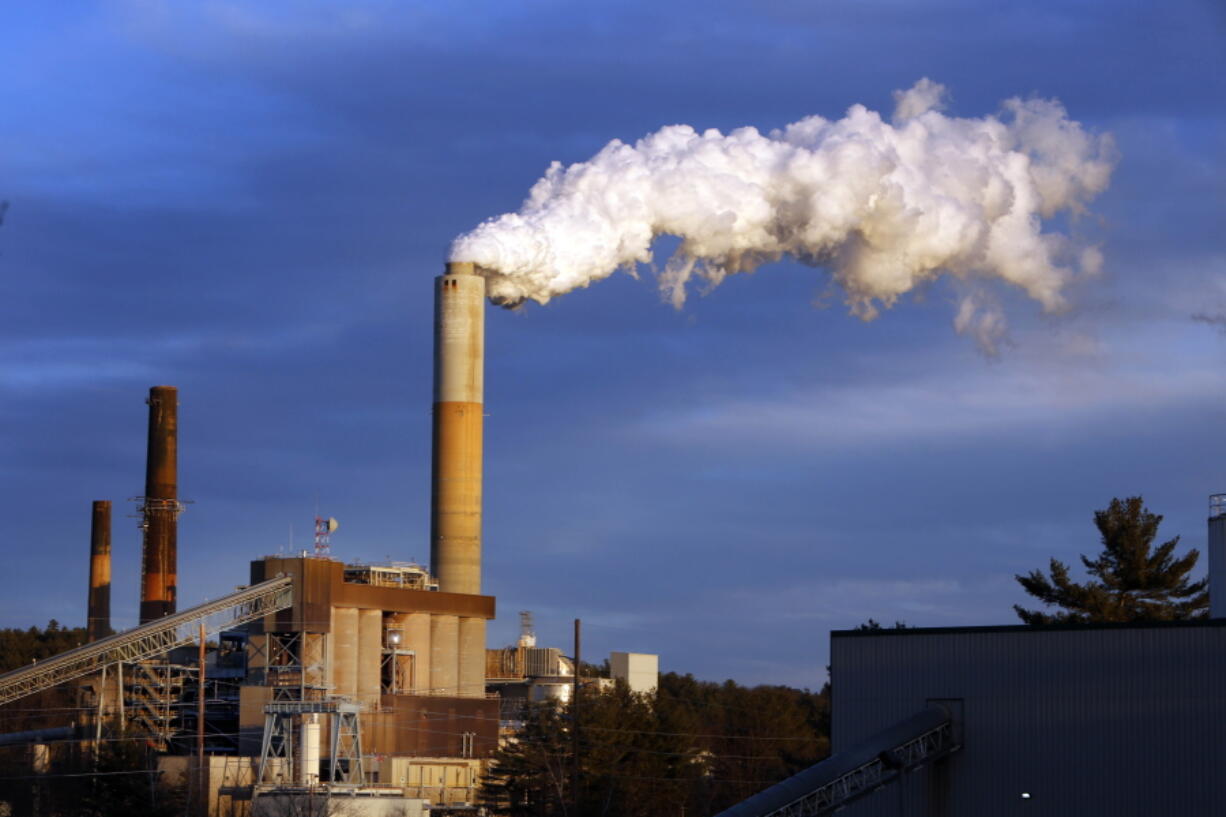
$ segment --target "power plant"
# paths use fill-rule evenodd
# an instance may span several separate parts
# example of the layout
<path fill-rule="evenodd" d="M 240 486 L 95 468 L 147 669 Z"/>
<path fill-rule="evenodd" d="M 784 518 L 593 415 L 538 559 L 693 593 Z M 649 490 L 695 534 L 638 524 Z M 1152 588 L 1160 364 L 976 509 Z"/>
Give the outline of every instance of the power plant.
<path fill-rule="evenodd" d="M 351 797 L 370 813 L 471 812 L 483 761 L 498 744 L 499 696 L 486 694 L 486 622 L 495 616 L 495 599 L 481 595 L 484 280 L 469 263 L 451 263 L 434 281 L 434 371 L 430 516 L 430 563 L 345 564 L 318 547 L 315 554 L 266 556 L 251 562 L 247 585 L 219 600 L 178 611 L 177 520 L 183 508 L 178 488 L 179 389 L 164 385 L 150 388 L 145 491 L 138 499 L 141 532 L 140 627 L 110 635 L 111 502 L 103 499 L 92 505 L 87 645 L 0 677 L 0 705 L 67 682 L 77 682 L 98 723 L 116 723 L 165 753 L 160 764 L 194 783 L 210 814 L 256 814 L 288 797 Z"/>
<path fill-rule="evenodd" d="M 0 734 L 0 746 L 32 744 L 35 780 L 51 766 L 53 741 L 72 741 L 98 756 L 109 732 L 139 737 L 165 780 L 184 782 L 198 814 L 265 817 L 289 813 L 385 815 L 469 815 L 479 813 L 476 792 L 490 755 L 507 736 L 499 727 L 529 700 L 569 700 L 582 667 L 555 648 L 537 646 L 528 613 L 518 647 L 487 651 L 486 626 L 496 613 L 496 599 L 482 593 L 482 521 L 485 279 L 471 263 L 452 261 L 434 281 L 434 349 L 429 563 L 351 564 L 331 557 L 326 544 L 336 520 L 316 519 L 316 550 L 254 558 L 234 593 L 178 610 L 178 389 L 164 384 L 150 389 L 145 492 L 140 500 L 140 626 L 119 634 L 111 632 L 111 501 L 92 503 L 86 644 L 0 676 L 0 707 L 54 689 L 73 691 L 85 716 L 72 725 Z M 1226 698 L 1220 694 L 1226 649 L 1226 495 L 1214 495 L 1209 508 L 1209 558 L 1213 611 L 1209 620 L 1042 628 L 1024 626 L 848 631 L 832 633 L 833 756 L 723 812 L 724 817 L 821 817 L 846 808 L 851 816 L 1019 814 L 1158 813 L 1208 814 L 1226 797 L 1222 774 Z M 638 693 L 655 690 L 659 664 L 652 654 L 613 653 L 610 673 Z M 1110 756 L 1117 774 L 1088 780 L 1078 764 L 1085 757 Z M 1147 759 L 1128 747 L 1138 729 L 1163 749 Z M 888 786 L 896 796 L 873 797 Z"/>

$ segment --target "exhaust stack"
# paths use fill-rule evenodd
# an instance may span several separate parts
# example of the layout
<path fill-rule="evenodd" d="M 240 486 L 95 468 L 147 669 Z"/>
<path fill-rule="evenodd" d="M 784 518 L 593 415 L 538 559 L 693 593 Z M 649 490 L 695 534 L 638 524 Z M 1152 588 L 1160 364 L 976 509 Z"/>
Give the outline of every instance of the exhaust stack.
<path fill-rule="evenodd" d="M 439 581 L 440 591 L 474 594 L 481 592 L 481 559 L 484 323 L 485 279 L 477 274 L 472 263 L 448 262 L 445 273 L 435 279 L 435 333 L 431 532 L 431 569 Z"/>
<path fill-rule="evenodd" d="M 177 492 L 177 388 L 172 386 L 155 386 L 150 389 L 146 484 L 141 510 L 143 534 L 140 620 L 142 624 L 176 612 L 177 584 L 177 519 L 179 511 Z"/>
<path fill-rule="evenodd" d="M 1208 568 L 1210 611 L 1210 618 L 1217 619 L 1226 618 L 1226 494 L 1210 495 L 1210 509 L 1208 521 Z"/>
<path fill-rule="evenodd" d="M 96 500 L 92 504 L 91 545 L 89 587 L 87 610 L 87 641 L 92 642 L 111 634 L 110 614 L 111 564 L 111 502 L 107 500 Z"/>

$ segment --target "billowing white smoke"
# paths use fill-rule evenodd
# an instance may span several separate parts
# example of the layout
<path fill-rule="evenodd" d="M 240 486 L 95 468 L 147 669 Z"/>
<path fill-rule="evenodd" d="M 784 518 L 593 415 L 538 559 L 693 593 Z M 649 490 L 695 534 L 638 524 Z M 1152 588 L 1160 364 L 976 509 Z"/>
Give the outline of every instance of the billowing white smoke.
<path fill-rule="evenodd" d="M 896 93 L 893 123 L 857 104 L 838 122 L 812 116 L 764 136 L 753 128 L 698 133 L 687 125 L 668 126 L 630 146 L 615 139 L 590 160 L 565 167 L 555 161 L 518 211 L 489 220 L 453 242 L 450 260 L 475 262 L 486 276 L 491 300 L 509 306 L 529 299 L 541 302 L 652 259 L 651 242 L 663 233 L 680 237 L 680 246 L 659 276 L 662 289 L 677 307 L 684 301 L 687 284 L 696 274 L 711 284 L 785 255 L 830 269 L 853 312 L 867 320 L 911 290 L 945 272 L 964 280 L 999 278 L 1021 288 L 1050 311 L 1064 305 L 1063 289 L 1077 274 L 1097 272 L 1102 257 L 1094 247 L 1077 252 L 1063 236 L 1041 232 L 1041 220 L 1063 211 L 1082 213 L 1084 204 L 1107 186 L 1116 155 L 1110 135 L 1089 135 L 1056 101 L 1009 99 L 1000 117 L 954 118 L 940 113 L 946 89 L 924 78 L 908 91 Z M 972 295 L 961 302 L 955 324 L 990 346 L 1003 331 L 1003 318 Z"/>

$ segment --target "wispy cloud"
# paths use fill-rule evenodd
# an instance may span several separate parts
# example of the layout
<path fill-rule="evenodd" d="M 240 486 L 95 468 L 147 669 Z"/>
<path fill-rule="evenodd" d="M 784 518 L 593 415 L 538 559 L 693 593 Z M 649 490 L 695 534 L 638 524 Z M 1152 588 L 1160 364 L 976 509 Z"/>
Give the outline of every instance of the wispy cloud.
<path fill-rule="evenodd" d="M 757 619 L 811 620 L 825 622 L 833 626 L 851 626 L 868 618 L 883 620 L 894 614 L 950 615 L 958 610 L 960 598 L 968 593 L 960 581 L 946 578 L 890 579 L 865 579 L 841 578 L 836 580 L 801 583 L 763 593 L 760 589 L 736 591 L 731 601 L 741 613 Z"/>
<path fill-rule="evenodd" d="M 744 444 L 834 448 L 920 438 L 965 439 L 1037 429 L 1067 429 L 1133 413 L 1211 404 L 1226 390 L 1226 373 L 1204 349 L 1190 351 L 1177 368 L 1163 357 L 1135 360 L 1127 350 L 1154 342 L 1154 348 L 1172 349 L 1183 342 L 1175 337 L 1101 340 L 1093 335 L 1072 333 L 1037 344 L 1000 366 L 968 365 L 958 369 L 932 369 L 917 355 L 915 373 L 867 382 L 833 385 L 812 384 L 790 390 L 752 396 L 732 395 L 694 407 L 661 409 L 635 426 L 633 432 L 674 445 Z"/>

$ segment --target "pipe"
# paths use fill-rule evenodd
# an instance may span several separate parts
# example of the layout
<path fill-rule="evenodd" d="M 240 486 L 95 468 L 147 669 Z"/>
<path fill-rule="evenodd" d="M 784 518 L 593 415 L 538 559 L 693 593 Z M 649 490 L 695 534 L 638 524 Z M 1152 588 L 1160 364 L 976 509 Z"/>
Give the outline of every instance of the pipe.
<path fill-rule="evenodd" d="M 472 594 L 481 592 L 481 553 L 484 317 L 485 282 L 470 262 L 448 262 L 445 273 L 435 279 L 435 336 L 431 528 L 431 567 L 441 591 Z"/>
<path fill-rule="evenodd" d="M 43 744 L 48 741 L 68 740 L 74 737 L 76 732 L 75 725 L 65 727 L 55 727 L 33 730 L 0 734 L 0 746 L 6 746 L 32 743 Z"/>
<path fill-rule="evenodd" d="M 177 388 L 172 386 L 155 386 L 150 389 L 146 484 L 142 507 L 143 529 L 140 623 L 145 623 L 176 612 L 177 586 L 177 519 L 179 508 L 177 492 Z"/>
<path fill-rule="evenodd" d="M 110 616 L 111 562 L 111 502 L 107 500 L 97 500 L 92 503 L 90 567 L 89 588 L 87 608 L 87 641 L 92 642 L 111 634 Z"/>

